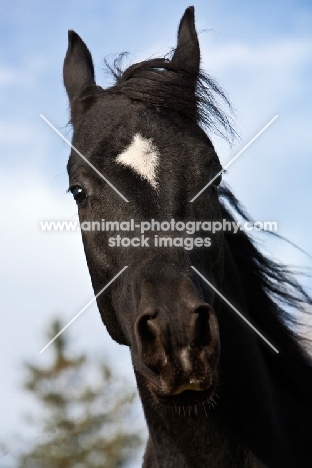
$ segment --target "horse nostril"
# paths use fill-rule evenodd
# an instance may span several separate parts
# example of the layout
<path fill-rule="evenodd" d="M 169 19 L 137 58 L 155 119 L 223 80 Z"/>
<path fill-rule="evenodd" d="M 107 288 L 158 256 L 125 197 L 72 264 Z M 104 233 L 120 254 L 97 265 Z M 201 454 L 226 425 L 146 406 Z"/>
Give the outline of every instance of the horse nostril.
<path fill-rule="evenodd" d="M 157 326 L 153 321 L 153 319 L 157 317 L 157 312 L 153 313 L 145 313 L 141 316 L 138 317 L 136 325 L 137 333 L 138 337 L 146 342 L 151 342 L 155 340 L 159 331 Z"/>
<path fill-rule="evenodd" d="M 158 311 L 156 310 L 151 312 L 150 311 L 141 313 L 135 323 L 135 336 L 139 354 L 144 364 L 154 371 L 156 371 L 164 364 L 165 358 L 164 350 L 160 340 L 161 332 L 161 328 L 157 320 Z"/>
<path fill-rule="evenodd" d="M 192 344 L 196 347 L 207 346 L 211 343 L 211 331 L 209 321 L 210 316 L 211 312 L 211 308 L 207 305 L 200 305 L 193 313 L 195 314 L 194 333 L 194 339 Z"/>

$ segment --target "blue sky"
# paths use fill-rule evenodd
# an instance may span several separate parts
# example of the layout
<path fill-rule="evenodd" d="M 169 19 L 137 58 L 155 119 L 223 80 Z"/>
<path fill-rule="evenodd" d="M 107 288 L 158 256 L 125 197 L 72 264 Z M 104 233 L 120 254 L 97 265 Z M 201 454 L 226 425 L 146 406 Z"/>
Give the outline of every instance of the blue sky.
<path fill-rule="evenodd" d="M 79 233 L 40 233 L 39 220 L 68 220 L 77 210 L 67 190 L 66 164 L 69 152 L 67 145 L 38 117 L 41 112 L 62 132 L 70 137 L 67 100 L 62 83 L 62 65 L 67 46 L 67 29 L 76 29 L 92 51 L 98 84 L 105 85 L 103 59 L 111 54 L 129 50 L 131 60 L 135 61 L 165 53 L 175 45 L 177 25 L 188 2 L 174 0 L 153 2 L 133 1 L 17 1 L 5 2 L 1 0 L 0 35 L 0 111 L 1 205 L 1 275 L 2 303 L 1 374 L 6 376 L 1 385 L 1 419 L 0 438 L 21 429 L 19 416 L 29 405 L 29 400 L 20 393 L 22 360 L 48 360 L 48 353 L 39 357 L 38 352 L 45 343 L 42 331 L 56 311 L 68 321 L 92 298 L 92 290 Z M 195 1 L 196 24 L 200 39 L 203 67 L 218 80 L 229 94 L 236 112 L 236 122 L 240 140 L 231 148 L 216 137 L 212 137 L 221 160 L 224 165 L 277 113 L 279 118 L 229 169 L 225 179 L 256 220 L 277 220 L 280 234 L 293 241 L 312 255 L 311 241 L 312 109 L 311 81 L 312 69 L 312 6 L 310 1 L 236 1 Z M 121 373 L 131 374 L 131 366 L 127 351 L 112 342 L 102 325 L 95 304 L 68 329 L 76 348 L 100 355 L 104 350 L 114 360 Z M 271 255 L 287 263 L 311 267 L 311 260 L 286 244 L 270 240 L 263 245 Z M 5 458 L 0 466 L 8 466 Z"/>

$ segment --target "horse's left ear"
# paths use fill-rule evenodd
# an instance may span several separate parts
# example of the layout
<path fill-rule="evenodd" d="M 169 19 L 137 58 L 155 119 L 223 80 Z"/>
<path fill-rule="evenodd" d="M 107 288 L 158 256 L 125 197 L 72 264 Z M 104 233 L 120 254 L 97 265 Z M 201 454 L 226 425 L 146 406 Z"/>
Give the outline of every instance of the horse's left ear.
<path fill-rule="evenodd" d="M 192 6 L 186 9 L 179 26 L 177 46 L 171 62 L 195 74 L 198 74 L 200 63 L 200 51 L 198 38 L 195 26 L 194 7 Z"/>

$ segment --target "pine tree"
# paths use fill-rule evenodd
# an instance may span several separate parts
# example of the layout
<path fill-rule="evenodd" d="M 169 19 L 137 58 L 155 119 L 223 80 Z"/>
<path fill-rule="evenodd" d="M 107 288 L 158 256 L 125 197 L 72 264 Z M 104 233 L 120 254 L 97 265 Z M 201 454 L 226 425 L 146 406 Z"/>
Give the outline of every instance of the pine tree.
<path fill-rule="evenodd" d="M 122 425 L 131 411 L 135 395 L 120 385 L 120 379 L 116 379 L 108 364 L 99 363 L 95 365 L 83 355 L 75 357 L 69 357 L 67 350 L 67 342 L 63 333 L 52 344 L 54 351 L 54 360 L 49 367 L 39 367 L 30 363 L 26 364 L 27 370 L 27 378 L 25 384 L 25 388 L 32 393 L 41 404 L 43 410 L 43 414 L 40 419 L 40 439 L 28 452 L 20 456 L 18 468 L 125 468 L 137 453 L 141 443 L 141 439 L 138 434 L 131 429 L 125 430 Z M 53 337 L 63 328 L 60 320 L 55 320 L 52 324 L 48 339 Z"/>

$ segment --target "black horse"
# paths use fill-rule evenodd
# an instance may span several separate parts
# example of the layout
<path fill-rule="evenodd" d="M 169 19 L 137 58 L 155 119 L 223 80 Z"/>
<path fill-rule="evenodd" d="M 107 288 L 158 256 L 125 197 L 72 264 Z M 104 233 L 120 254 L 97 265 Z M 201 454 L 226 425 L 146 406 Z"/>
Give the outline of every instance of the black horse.
<path fill-rule="evenodd" d="M 64 80 L 71 107 L 71 120 L 74 129 L 73 144 L 80 154 L 73 150 L 68 165 L 70 188 L 78 205 L 80 222 L 115 221 L 114 227 L 132 225 L 125 241 L 119 233 L 96 229 L 83 231 L 83 243 L 94 290 L 96 294 L 124 267 L 129 266 L 96 300 L 103 320 L 113 340 L 130 347 L 133 365 L 149 431 L 149 438 L 142 466 L 164 468 L 224 468 L 237 467 L 304 468 L 312 465 L 312 382 L 311 365 L 298 339 L 289 326 L 289 305 L 297 310 L 311 301 L 286 268 L 263 256 L 245 231 L 207 233 L 202 222 L 233 222 L 237 215 L 247 218 L 239 203 L 216 175 L 222 170 L 218 157 L 209 138 L 202 128 L 213 128 L 225 133 L 231 132 L 231 122 L 216 103 L 227 100 L 219 86 L 206 74 L 200 71 L 200 50 L 194 23 L 194 7 L 189 7 L 182 18 L 179 28 L 177 46 L 170 58 L 151 59 L 131 66 L 122 72 L 118 65 L 113 69 L 115 84 L 107 89 L 96 85 L 91 54 L 76 32 L 69 31 L 69 45 L 64 65 Z M 245 316 L 259 332 L 279 350 L 278 354 L 234 311 L 227 301 Z M 152 221 L 154 231 L 145 232 L 144 238 L 137 231 L 137 223 Z M 213 178 L 213 183 L 193 202 L 189 201 Z M 182 224 L 195 227 L 190 236 Z M 173 221 L 177 224 L 175 233 L 170 227 Z"/>

